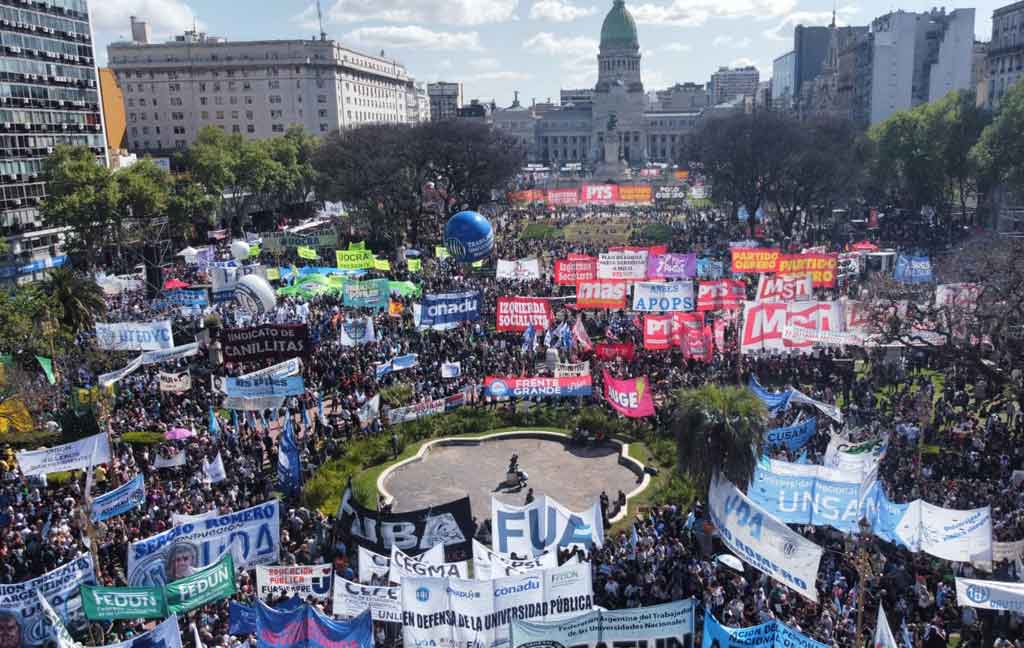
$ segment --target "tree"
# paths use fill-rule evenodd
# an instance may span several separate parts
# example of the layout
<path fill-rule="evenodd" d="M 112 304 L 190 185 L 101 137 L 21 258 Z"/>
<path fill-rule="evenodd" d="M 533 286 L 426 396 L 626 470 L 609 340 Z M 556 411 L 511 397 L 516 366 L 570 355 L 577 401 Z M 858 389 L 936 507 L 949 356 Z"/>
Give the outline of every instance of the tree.
<path fill-rule="evenodd" d="M 50 270 L 42 285 L 42 289 L 58 307 L 55 314 L 60 325 L 73 336 L 94 326 L 96 318 L 105 312 L 106 306 L 102 290 L 98 284 L 90 278 L 66 266 Z"/>
<path fill-rule="evenodd" d="M 173 184 L 169 173 L 158 166 L 151 159 L 146 158 L 125 169 L 115 172 L 114 177 L 119 189 L 120 207 L 123 221 L 131 227 L 131 240 L 140 241 L 152 241 L 157 235 L 159 224 L 167 215 L 173 189 Z"/>
<path fill-rule="evenodd" d="M 31 356 L 38 355 L 50 356 L 49 341 L 42 333 L 41 323 L 47 321 L 51 313 L 58 314 L 60 307 L 37 283 L 24 286 L 20 286 L 10 291 L 0 291 L 0 351 L 23 355 L 24 360 L 35 360 Z"/>
<path fill-rule="evenodd" d="M 1020 137 L 1024 130 L 1024 78 L 1012 86 L 1001 99 L 998 112 L 990 123 L 984 127 L 977 142 L 968 155 L 977 168 L 981 177 L 989 181 L 994 185 L 1005 184 L 1012 187 L 1024 187 L 1024 138 Z"/>
<path fill-rule="evenodd" d="M 765 200 L 766 179 L 770 157 L 768 152 L 779 140 L 775 139 L 776 132 L 772 127 L 778 118 L 772 113 L 759 113 L 753 114 L 735 113 L 724 116 L 711 118 L 703 122 L 694 137 L 692 155 L 711 184 L 711 197 L 717 201 L 729 204 L 735 212 L 741 205 L 752 216 Z"/>
<path fill-rule="evenodd" d="M 671 425 L 677 442 L 677 465 L 681 471 L 689 474 L 696 485 L 706 491 L 715 475 L 721 474 L 745 491 L 753 475 L 762 443 L 767 420 L 767 412 L 763 403 L 745 387 L 708 384 L 695 389 L 679 390 L 674 396 L 676 411 Z"/>
<path fill-rule="evenodd" d="M 65 239 L 65 245 L 70 252 L 82 254 L 90 265 L 94 262 L 97 253 L 120 232 L 120 191 L 111 171 L 97 161 L 93 153 L 88 148 L 60 145 L 44 162 L 44 175 L 47 187 L 47 196 L 41 207 L 41 211 L 48 225 L 54 227 L 69 227 L 70 231 Z"/>
<path fill-rule="evenodd" d="M 283 206 L 305 203 L 308 195 L 314 191 L 316 180 L 316 171 L 312 163 L 313 158 L 319 145 L 319 140 L 305 131 L 301 126 L 291 126 L 283 137 L 273 138 L 266 141 L 267 150 L 272 160 L 278 164 L 275 175 L 271 178 L 270 189 L 276 203 Z"/>
<path fill-rule="evenodd" d="M 172 238 L 187 240 L 199 237 L 205 237 L 206 230 L 210 224 L 210 217 L 216 209 L 217 199 L 205 191 L 202 185 L 189 179 L 177 178 L 167 209 Z"/>

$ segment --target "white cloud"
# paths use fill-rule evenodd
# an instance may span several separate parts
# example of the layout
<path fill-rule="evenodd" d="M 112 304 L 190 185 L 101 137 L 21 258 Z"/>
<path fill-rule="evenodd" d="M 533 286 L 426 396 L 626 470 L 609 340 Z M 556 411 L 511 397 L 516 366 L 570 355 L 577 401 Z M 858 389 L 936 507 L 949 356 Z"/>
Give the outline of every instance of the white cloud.
<path fill-rule="evenodd" d="M 738 39 L 732 36 L 726 35 L 715 36 L 712 42 L 712 46 L 715 47 L 747 48 L 751 45 L 751 40 L 747 37 L 740 38 Z"/>
<path fill-rule="evenodd" d="M 496 58 L 477 58 L 469 61 L 469 66 L 478 70 L 493 70 L 498 68 L 502 65 Z"/>
<path fill-rule="evenodd" d="M 524 49 L 549 56 L 558 61 L 561 69 L 562 86 L 575 88 L 592 86 L 597 80 L 597 64 L 596 59 L 599 44 L 596 39 L 584 37 L 562 37 L 549 32 L 539 32 L 523 42 Z"/>
<path fill-rule="evenodd" d="M 366 21 L 409 23 L 432 23 L 468 26 L 504 22 L 516 19 L 517 0 L 339 0 L 326 11 L 325 19 L 333 23 L 350 23 Z M 315 19 L 315 7 L 312 14 Z"/>
<path fill-rule="evenodd" d="M 90 15 L 93 28 L 98 32 L 108 32 L 130 38 L 131 34 L 130 16 L 135 16 L 140 20 L 148 22 L 154 36 L 153 40 L 159 42 L 193 27 L 194 13 L 187 4 L 179 0 L 105 0 L 90 3 Z M 201 27 L 201 23 L 196 24 Z"/>
<path fill-rule="evenodd" d="M 665 75 L 659 71 L 648 66 L 642 69 L 642 79 L 645 91 L 649 92 L 656 90 L 662 90 L 672 85 Z"/>
<path fill-rule="evenodd" d="M 557 22 L 570 22 L 580 18 L 597 14 L 597 8 L 593 6 L 587 7 L 578 7 L 562 0 L 534 0 L 529 13 L 529 19 Z"/>
<path fill-rule="evenodd" d="M 361 46 L 388 48 L 409 48 L 427 50 L 481 51 L 478 32 L 448 32 L 434 31 L 413 25 L 398 27 L 362 27 L 349 32 L 343 39 Z"/>
<path fill-rule="evenodd" d="M 692 45 L 684 43 L 671 43 L 663 47 L 663 50 L 671 52 L 689 52 L 693 50 Z"/>
<path fill-rule="evenodd" d="M 531 74 L 513 71 L 491 71 L 468 75 L 461 77 L 467 82 L 492 81 L 513 81 L 528 80 L 532 78 Z"/>
<path fill-rule="evenodd" d="M 796 0 L 674 0 L 667 4 L 648 3 L 630 6 L 630 11 L 638 23 L 666 26 L 691 27 L 704 25 L 709 18 L 745 18 L 764 19 L 786 15 L 796 9 Z"/>
<path fill-rule="evenodd" d="M 763 34 L 765 38 L 772 40 L 793 42 L 793 28 L 797 25 L 818 26 L 830 24 L 833 14 L 829 11 L 812 12 L 806 11 L 798 11 L 786 15 L 775 27 L 765 30 Z M 859 12 L 859 8 L 847 5 L 838 9 L 835 23 L 840 26 L 844 26 L 848 24 L 844 16 L 850 16 Z"/>

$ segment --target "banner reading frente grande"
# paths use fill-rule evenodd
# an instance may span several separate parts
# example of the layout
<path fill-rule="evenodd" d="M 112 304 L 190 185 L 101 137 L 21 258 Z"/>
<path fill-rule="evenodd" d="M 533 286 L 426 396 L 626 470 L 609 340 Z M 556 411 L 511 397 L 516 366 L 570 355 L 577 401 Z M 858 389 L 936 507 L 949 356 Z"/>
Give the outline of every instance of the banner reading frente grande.
<path fill-rule="evenodd" d="M 524 377 L 486 376 L 484 383 L 484 395 L 495 398 L 557 398 L 590 396 L 592 392 L 592 380 L 590 374 L 571 377 Z"/>
<path fill-rule="evenodd" d="M 775 248 L 751 248 L 737 247 L 731 249 L 732 265 L 731 269 L 733 273 L 759 273 L 764 272 L 775 273 L 781 249 Z"/>

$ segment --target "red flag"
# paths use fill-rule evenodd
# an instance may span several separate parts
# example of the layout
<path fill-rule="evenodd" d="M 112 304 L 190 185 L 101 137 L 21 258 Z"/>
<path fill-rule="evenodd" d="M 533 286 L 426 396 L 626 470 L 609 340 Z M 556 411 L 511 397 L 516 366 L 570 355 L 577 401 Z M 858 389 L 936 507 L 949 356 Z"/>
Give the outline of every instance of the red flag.
<path fill-rule="evenodd" d="M 592 343 L 582 323 L 580 314 L 578 315 L 572 330 L 574 338 L 582 350 L 586 351 L 590 351 L 593 347 Z"/>

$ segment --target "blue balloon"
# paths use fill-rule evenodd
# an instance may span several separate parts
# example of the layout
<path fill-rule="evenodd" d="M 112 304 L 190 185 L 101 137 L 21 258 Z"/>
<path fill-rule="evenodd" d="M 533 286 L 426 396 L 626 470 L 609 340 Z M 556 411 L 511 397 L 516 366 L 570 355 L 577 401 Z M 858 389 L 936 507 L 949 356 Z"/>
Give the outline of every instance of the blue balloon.
<path fill-rule="evenodd" d="M 444 233 L 445 244 L 451 256 L 459 262 L 466 263 L 474 262 L 489 257 L 493 249 L 494 243 L 494 234 L 492 225 L 485 217 L 475 211 L 464 211 L 456 214 L 450 218 L 446 225 Z"/>

